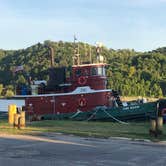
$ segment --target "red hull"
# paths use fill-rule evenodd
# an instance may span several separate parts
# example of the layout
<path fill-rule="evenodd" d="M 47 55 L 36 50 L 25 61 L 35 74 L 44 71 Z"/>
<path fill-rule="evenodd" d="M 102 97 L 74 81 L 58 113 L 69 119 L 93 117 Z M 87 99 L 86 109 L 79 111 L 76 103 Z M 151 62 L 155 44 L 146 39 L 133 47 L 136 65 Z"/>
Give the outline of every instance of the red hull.
<path fill-rule="evenodd" d="M 109 102 L 110 90 L 97 90 L 95 91 L 90 89 L 90 92 L 80 93 L 80 91 L 75 93 L 57 94 L 46 95 L 30 96 L 25 99 L 25 104 L 29 114 L 35 115 L 41 117 L 46 114 L 55 114 L 68 113 L 77 112 L 78 110 L 83 111 L 88 111 L 98 106 L 108 106 L 109 104 Z M 87 89 L 85 88 L 83 89 L 85 90 Z M 83 87 L 81 88 L 82 90 L 83 88 Z"/>

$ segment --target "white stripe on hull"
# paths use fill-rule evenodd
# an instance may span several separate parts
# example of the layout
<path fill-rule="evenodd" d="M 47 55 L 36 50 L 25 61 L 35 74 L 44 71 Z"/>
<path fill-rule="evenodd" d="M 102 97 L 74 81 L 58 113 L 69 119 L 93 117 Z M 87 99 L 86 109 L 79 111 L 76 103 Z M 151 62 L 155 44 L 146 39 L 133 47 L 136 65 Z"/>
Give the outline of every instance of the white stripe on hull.
<path fill-rule="evenodd" d="M 105 92 L 109 92 L 113 91 L 111 89 L 99 90 L 94 90 L 89 87 L 89 86 L 86 86 L 82 87 L 77 87 L 74 91 L 67 93 L 62 93 L 48 94 L 31 95 L 17 95 L 13 97 L 19 98 L 36 97 L 42 97 L 57 96 L 61 96 L 72 95 L 85 94 L 94 93 Z"/>

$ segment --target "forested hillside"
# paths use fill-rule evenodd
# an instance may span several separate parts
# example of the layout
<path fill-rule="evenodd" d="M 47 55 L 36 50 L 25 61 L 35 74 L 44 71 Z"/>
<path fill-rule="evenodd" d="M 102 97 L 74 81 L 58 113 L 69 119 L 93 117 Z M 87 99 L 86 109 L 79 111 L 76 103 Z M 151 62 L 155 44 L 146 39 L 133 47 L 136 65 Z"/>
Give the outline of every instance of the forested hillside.
<path fill-rule="evenodd" d="M 166 96 L 166 47 L 161 48 L 148 52 L 136 52 L 133 50 L 125 49 L 117 50 L 109 49 L 103 46 L 102 53 L 106 58 L 108 65 L 107 67 L 108 85 L 109 88 L 118 90 L 122 96 L 140 96 L 159 97 Z M 50 65 L 50 59 L 48 49 L 44 46 L 50 44 L 54 49 L 55 59 L 55 66 L 66 66 L 70 67 L 72 64 L 72 56 L 74 51 L 73 47 L 73 43 L 60 41 L 58 42 L 45 41 L 43 45 L 39 43 L 28 48 L 19 50 L 0 50 L 0 93 L 2 93 L 2 88 L 5 87 L 10 90 L 10 91 L 14 89 L 14 85 L 19 83 L 26 84 L 27 75 L 29 75 L 35 80 L 41 79 L 48 80 L 48 75 L 47 70 Z M 95 58 L 95 46 L 91 46 L 88 44 L 83 43 L 79 43 L 79 47 L 81 58 L 85 60 L 88 56 L 91 49 L 92 60 Z M 16 66 L 23 66 L 24 71 L 15 74 L 12 72 Z"/>

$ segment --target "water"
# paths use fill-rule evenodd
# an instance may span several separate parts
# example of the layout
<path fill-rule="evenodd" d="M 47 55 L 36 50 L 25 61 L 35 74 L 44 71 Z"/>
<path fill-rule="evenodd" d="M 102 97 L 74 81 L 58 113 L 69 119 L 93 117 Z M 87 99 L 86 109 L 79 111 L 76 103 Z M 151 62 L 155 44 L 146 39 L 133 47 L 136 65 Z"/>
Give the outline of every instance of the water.
<path fill-rule="evenodd" d="M 6 113 L 8 110 L 8 105 L 12 104 L 16 104 L 18 108 L 19 107 L 23 107 L 21 106 L 25 105 L 25 101 L 23 100 L 15 100 L 11 99 L 13 100 L 7 99 L 0 99 L 0 112 L 4 111 L 3 112 L 5 111 Z"/>

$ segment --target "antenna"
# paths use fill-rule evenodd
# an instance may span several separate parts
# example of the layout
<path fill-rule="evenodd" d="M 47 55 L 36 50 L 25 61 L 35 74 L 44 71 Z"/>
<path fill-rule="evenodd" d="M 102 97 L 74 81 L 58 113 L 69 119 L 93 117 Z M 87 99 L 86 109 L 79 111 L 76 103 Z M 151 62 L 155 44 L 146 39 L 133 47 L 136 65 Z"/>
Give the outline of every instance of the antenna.
<path fill-rule="evenodd" d="M 84 43 L 85 56 L 87 57 L 87 50 L 86 43 Z"/>
<path fill-rule="evenodd" d="M 77 39 L 75 33 L 74 36 L 74 45 Z"/>
<path fill-rule="evenodd" d="M 76 41 L 77 39 L 75 35 L 74 36 L 74 52 L 73 61 L 73 65 L 79 65 L 80 63 L 80 58 L 79 49 L 79 45 L 78 43 L 76 47 Z"/>
<path fill-rule="evenodd" d="M 89 46 L 89 60 L 91 64 L 92 62 L 92 56 L 91 52 L 92 50 L 90 44 Z"/>

